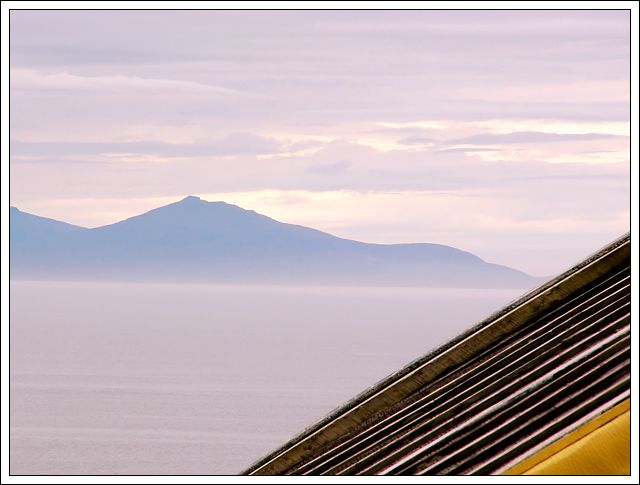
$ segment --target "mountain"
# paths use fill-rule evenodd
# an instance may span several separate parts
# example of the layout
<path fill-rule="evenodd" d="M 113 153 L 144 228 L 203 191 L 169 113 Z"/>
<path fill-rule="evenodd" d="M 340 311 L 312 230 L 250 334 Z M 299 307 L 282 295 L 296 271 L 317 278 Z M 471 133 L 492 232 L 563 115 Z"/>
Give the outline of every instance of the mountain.
<path fill-rule="evenodd" d="M 182 200 L 110 225 L 89 229 L 29 214 L 12 207 L 10 211 L 11 276 L 15 279 L 144 281 L 202 281 L 234 283 L 321 284 L 345 285 L 460 287 L 533 287 L 537 279 L 511 268 L 489 263 L 470 253 L 439 244 L 371 244 L 344 239 L 310 228 L 280 222 L 255 212 L 222 202 L 208 202 L 192 195 Z"/>

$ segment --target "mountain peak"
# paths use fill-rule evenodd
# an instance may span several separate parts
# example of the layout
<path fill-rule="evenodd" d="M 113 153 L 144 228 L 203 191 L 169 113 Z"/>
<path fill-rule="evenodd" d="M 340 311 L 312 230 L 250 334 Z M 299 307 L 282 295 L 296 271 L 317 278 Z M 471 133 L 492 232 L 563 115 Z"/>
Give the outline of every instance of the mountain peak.
<path fill-rule="evenodd" d="M 253 212 L 241 208 L 232 204 L 227 203 L 223 201 L 208 201 L 198 196 L 189 195 L 174 203 L 170 204 L 165 207 L 177 207 L 198 210 L 200 209 L 205 210 L 214 209 L 212 208 L 238 209 L 244 212 Z"/>

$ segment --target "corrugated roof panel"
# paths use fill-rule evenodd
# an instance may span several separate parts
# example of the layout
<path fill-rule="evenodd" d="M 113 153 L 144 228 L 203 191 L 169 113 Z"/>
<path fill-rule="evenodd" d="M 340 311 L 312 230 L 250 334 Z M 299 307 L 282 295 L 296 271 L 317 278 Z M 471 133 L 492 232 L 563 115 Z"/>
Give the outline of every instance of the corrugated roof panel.
<path fill-rule="evenodd" d="M 592 256 L 562 275 L 521 298 L 442 347 L 411 364 L 367 391 L 250 468 L 248 474 L 494 474 L 503 472 L 627 399 L 630 387 L 630 241 L 628 234 Z"/>

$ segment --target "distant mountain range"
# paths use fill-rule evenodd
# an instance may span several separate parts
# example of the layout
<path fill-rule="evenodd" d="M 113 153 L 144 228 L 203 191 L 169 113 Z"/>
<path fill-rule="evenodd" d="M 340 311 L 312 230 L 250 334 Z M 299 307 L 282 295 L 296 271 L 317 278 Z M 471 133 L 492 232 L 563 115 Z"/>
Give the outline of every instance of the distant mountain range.
<path fill-rule="evenodd" d="M 255 212 L 222 202 L 208 202 L 192 195 L 182 200 L 110 225 L 89 229 L 26 213 L 14 207 L 10 208 L 10 242 L 11 278 L 16 279 L 50 280 L 179 281 L 232 283 L 451 287 L 495 288 L 500 287 L 532 288 L 539 280 L 515 269 L 489 263 L 470 253 L 440 244 L 370 244 L 341 238 L 310 228 L 280 222 Z"/>

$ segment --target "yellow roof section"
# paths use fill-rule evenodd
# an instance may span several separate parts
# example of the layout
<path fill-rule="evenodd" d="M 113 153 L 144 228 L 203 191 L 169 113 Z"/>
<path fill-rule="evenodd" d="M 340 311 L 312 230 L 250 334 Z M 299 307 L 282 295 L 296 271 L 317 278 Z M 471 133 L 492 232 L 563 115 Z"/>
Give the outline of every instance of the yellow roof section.
<path fill-rule="evenodd" d="M 630 475 L 630 400 L 627 399 L 559 440 L 546 447 L 536 454 L 506 471 L 506 475 Z"/>

